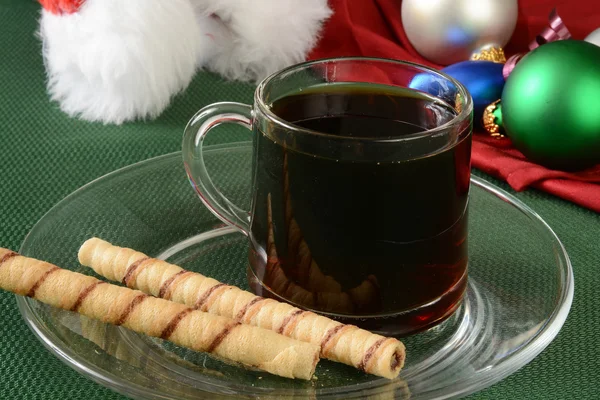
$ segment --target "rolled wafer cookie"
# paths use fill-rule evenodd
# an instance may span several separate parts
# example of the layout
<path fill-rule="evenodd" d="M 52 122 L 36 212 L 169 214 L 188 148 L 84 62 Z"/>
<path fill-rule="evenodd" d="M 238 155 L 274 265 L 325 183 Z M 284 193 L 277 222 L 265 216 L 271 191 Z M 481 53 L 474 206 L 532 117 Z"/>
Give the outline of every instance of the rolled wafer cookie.
<path fill-rule="evenodd" d="M 212 353 L 221 358 L 233 361 L 278 375 L 290 378 L 311 379 L 319 358 L 319 346 L 291 339 L 271 331 L 239 323 L 229 318 L 205 313 L 181 304 L 150 296 L 142 292 L 106 283 L 95 278 L 66 270 L 45 262 L 21 256 L 9 250 L 0 248 L 0 288 L 21 295 L 28 296 L 53 306 L 79 313 L 103 322 L 121 326 L 154 337 L 158 337 L 197 351 Z"/>
<path fill-rule="evenodd" d="M 99 274 L 111 280 L 122 282 L 129 287 L 136 288 L 152 295 L 184 304 L 214 314 L 228 317 L 240 322 L 271 330 L 299 340 L 321 346 L 321 356 L 328 359 L 350 365 L 369 373 L 392 379 L 397 377 L 405 359 L 405 347 L 399 340 L 378 335 L 351 325 L 346 325 L 322 316 L 271 299 L 263 298 L 233 286 L 223 284 L 214 279 L 181 268 L 161 260 L 150 258 L 144 254 L 131 249 L 119 247 L 97 238 L 93 238 L 86 241 L 79 250 L 79 260 L 81 264 L 92 268 Z"/>

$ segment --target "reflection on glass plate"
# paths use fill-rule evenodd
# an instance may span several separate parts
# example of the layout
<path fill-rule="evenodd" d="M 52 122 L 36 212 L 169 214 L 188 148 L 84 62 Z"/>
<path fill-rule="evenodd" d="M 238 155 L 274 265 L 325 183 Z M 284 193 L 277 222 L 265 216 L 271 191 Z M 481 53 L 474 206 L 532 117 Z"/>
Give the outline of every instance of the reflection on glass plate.
<path fill-rule="evenodd" d="M 245 370 L 193 351 L 44 305 L 18 296 L 18 304 L 28 324 L 49 350 L 73 368 L 100 383 L 130 397 L 143 399 L 252 398 L 319 398 L 430 399 L 459 397 L 482 389 L 518 370 L 542 351 L 558 333 L 568 314 L 573 295 L 573 273 L 564 248 L 549 227 L 529 208 L 511 196 L 479 178 L 473 178 L 470 205 L 470 245 L 469 284 L 464 302 L 452 317 L 430 330 L 403 339 L 407 349 L 407 363 L 399 378 L 392 381 L 365 374 L 346 366 L 323 360 L 319 363 L 314 379 L 308 382 L 281 378 L 258 371 Z M 89 237 L 94 236 L 159 257 L 227 283 L 247 289 L 246 274 L 247 240 L 242 234 L 225 226 L 203 207 L 187 180 L 180 155 L 176 153 L 142 162 L 112 173 L 79 189 L 47 213 L 30 232 L 21 249 L 24 255 L 39 258 L 78 272 L 93 274 L 77 263 L 77 249 Z M 247 208 L 250 196 L 251 147 L 247 142 L 234 145 L 212 147 L 206 154 L 207 167 L 225 194 Z"/>

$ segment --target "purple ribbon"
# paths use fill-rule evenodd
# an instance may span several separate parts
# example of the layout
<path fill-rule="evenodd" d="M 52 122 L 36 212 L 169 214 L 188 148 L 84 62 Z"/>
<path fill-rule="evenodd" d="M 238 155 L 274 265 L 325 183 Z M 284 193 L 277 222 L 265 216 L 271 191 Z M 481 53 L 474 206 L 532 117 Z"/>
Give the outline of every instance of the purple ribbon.
<path fill-rule="evenodd" d="M 534 39 L 529 46 L 530 51 L 531 51 L 544 44 L 556 41 L 570 39 L 571 35 L 568 29 L 554 8 L 549 15 L 549 25 L 538 35 Z M 517 53 L 508 59 L 503 68 L 503 75 L 506 80 L 516 65 L 527 53 Z"/>
<path fill-rule="evenodd" d="M 554 41 L 570 39 L 571 38 L 571 34 L 562 20 L 558 15 L 556 9 L 553 9 L 549 16 L 549 26 L 544 29 L 529 45 L 529 49 L 533 50 L 541 45 Z"/>
<path fill-rule="evenodd" d="M 510 57 L 509 57 L 505 64 L 504 64 L 502 72 L 505 80 L 506 80 L 519 61 L 524 57 L 526 53 L 518 53 L 514 55 Z"/>

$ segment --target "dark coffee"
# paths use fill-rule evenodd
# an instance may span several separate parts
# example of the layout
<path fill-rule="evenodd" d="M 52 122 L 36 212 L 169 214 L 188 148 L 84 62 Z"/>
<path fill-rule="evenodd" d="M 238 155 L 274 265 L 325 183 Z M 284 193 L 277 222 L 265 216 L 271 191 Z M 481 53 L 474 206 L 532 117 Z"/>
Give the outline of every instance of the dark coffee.
<path fill-rule="evenodd" d="M 370 329 L 392 334 L 400 334 L 425 328 L 450 315 L 459 303 L 466 285 L 467 253 L 467 205 L 470 174 L 470 132 L 464 132 L 453 145 L 426 157 L 386 162 L 347 161 L 321 157 L 296 151 L 290 146 L 284 146 L 265 133 L 256 137 L 255 197 L 251 233 L 254 247 L 266 249 L 267 259 L 251 250 L 250 265 L 254 274 L 262 283 L 253 286 L 259 294 L 280 297 L 305 308 L 333 314 L 339 319 Z M 407 90 L 345 84 L 310 89 L 275 101 L 271 109 L 277 116 L 298 126 L 325 134 L 369 138 L 396 138 L 415 134 L 439 126 L 455 117 L 455 110 L 434 98 Z"/>

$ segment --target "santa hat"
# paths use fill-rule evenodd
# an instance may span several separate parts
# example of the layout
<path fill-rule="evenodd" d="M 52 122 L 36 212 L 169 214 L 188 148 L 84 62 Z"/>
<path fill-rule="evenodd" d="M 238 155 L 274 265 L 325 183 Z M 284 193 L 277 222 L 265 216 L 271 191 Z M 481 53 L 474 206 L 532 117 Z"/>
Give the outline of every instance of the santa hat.
<path fill-rule="evenodd" d="M 263 0 L 256 2 L 231 0 L 39 0 L 43 7 L 39 32 L 43 42 L 44 60 L 48 76 L 48 90 L 52 99 L 58 102 L 63 112 L 86 120 L 120 124 L 125 121 L 156 117 L 167 107 L 174 95 L 186 88 L 198 68 L 207 68 L 230 79 L 256 81 L 279 69 L 304 60 L 307 54 L 316 43 L 323 22 L 331 13 L 326 0 Z"/>

